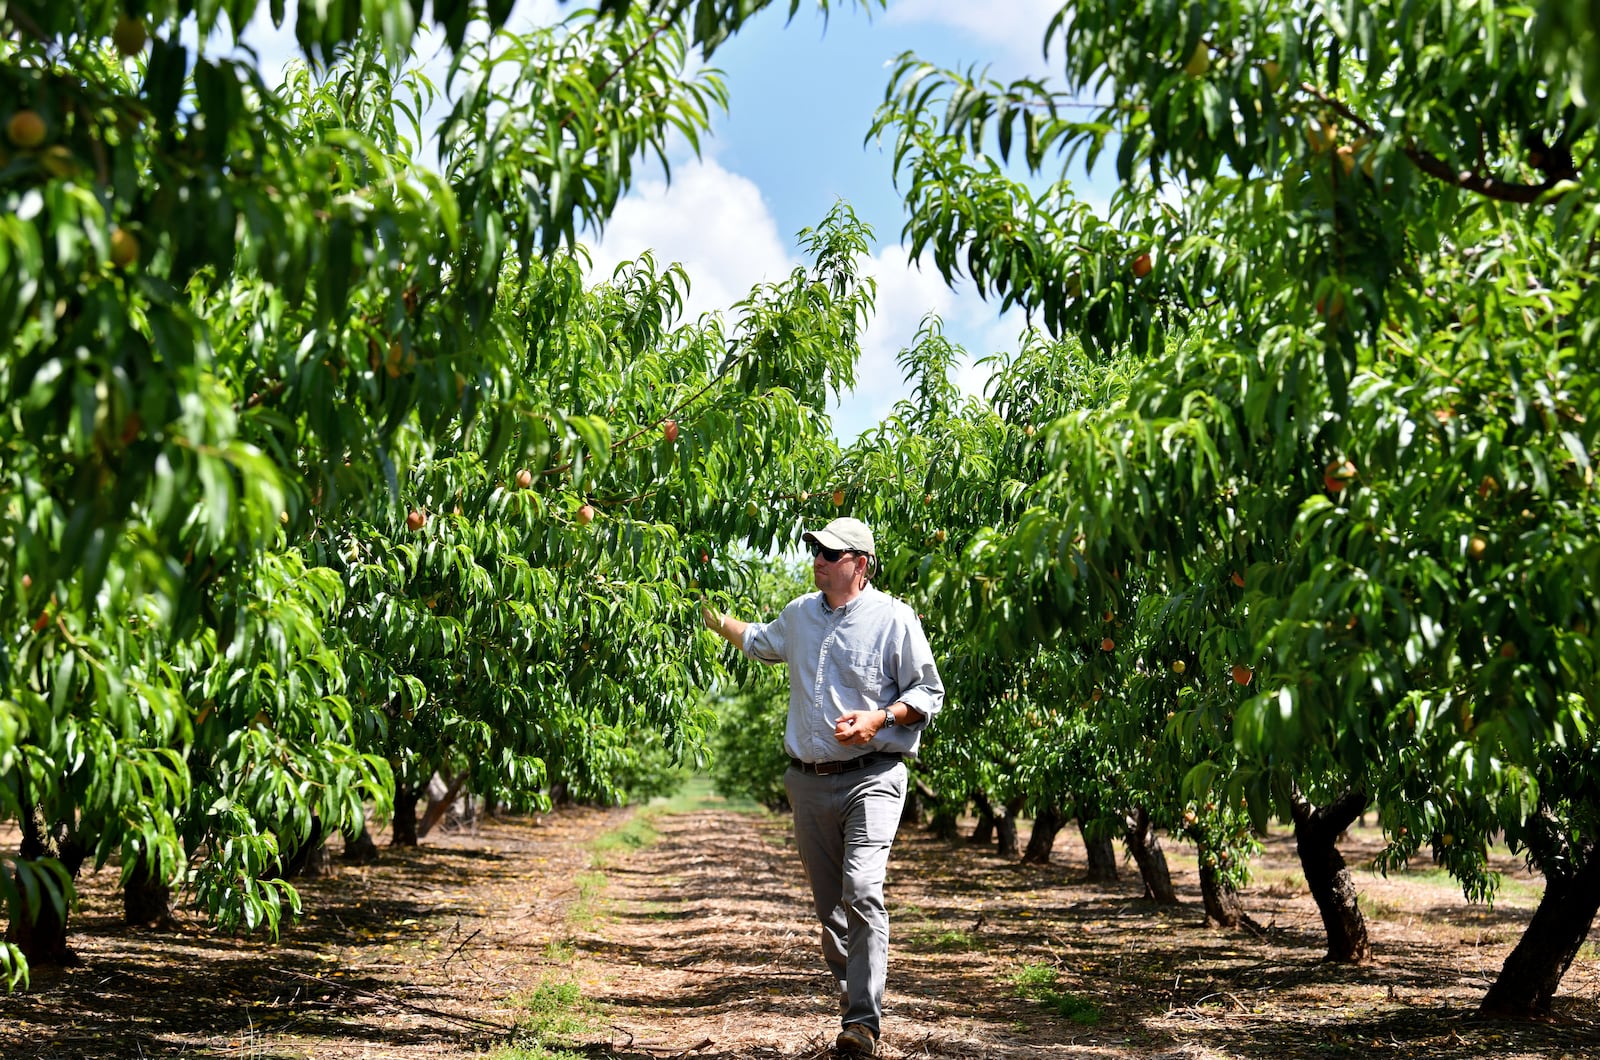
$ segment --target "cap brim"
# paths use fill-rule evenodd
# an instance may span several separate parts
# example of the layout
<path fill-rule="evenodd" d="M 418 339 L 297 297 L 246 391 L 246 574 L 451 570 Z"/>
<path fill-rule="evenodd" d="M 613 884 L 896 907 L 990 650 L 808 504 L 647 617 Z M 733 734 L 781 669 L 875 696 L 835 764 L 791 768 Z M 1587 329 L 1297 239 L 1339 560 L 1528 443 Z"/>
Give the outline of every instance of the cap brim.
<path fill-rule="evenodd" d="M 827 548 L 843 551 L 856 551 L 838 536 L 825 530 L 803 532 L 802 538 L 805 542 L 813 542 Z"/>

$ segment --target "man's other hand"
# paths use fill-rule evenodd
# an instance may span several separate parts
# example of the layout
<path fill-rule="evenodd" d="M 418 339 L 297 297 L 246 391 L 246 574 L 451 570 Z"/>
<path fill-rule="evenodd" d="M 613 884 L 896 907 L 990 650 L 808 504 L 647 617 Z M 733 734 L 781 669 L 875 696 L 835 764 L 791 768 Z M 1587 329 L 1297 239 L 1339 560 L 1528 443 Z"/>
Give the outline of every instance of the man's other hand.
<path fill-rule="evenodd" d="M 843 714 L 835 725 L 835 737 L 842 745 L 865 745 L 873 739 L 883 724 L 883 711 L 850 711 Z"/>

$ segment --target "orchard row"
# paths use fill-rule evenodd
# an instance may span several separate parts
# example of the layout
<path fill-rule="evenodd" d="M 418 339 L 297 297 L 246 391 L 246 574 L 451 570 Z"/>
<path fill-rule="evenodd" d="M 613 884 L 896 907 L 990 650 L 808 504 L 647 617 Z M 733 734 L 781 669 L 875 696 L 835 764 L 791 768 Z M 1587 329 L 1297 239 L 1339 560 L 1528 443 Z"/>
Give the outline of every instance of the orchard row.
<path fill-rule="evenodd" d="M 413 37 L 411 5 L 383 0 L 380 39 L 302 11 L 300 40 L 333 63 L 269 88 L 247 64 L 186 53 L 172 29 L 188 3 L 145 5 L 154 32 L 135 42 L 109 1 L 78 15 L 41 7 L 3 46 L 8 150 L 0 171 L 0 318 L 11 340 L 0 370 L 0 565 L 0 807 L 25 833 L 0 892 L 11 920 L 6 967 L 63 956 L 71 876 L 115 857 L 130 883 L 183 887 L 223 925 L 271 926 L 297 898 L 282 877 L 297 852 L 410 798 L 436 769 L 512 805 L 649 790 L 668 762 L 702 757 L 710 734 L 706 688 L 738 688 L 752 710 L 772 695 L 695 622 L 698 593 L 748 613 L 794 588 L 753 558 L 792 547 L 804 522 L 845 510 L 878 531 L 885 586 L 924 613 L 951 695 L 921 768 L 933 795 L 1138 839 L 1163 827 L 1199 842 L 1207 902 L 1225 920 L 1262 825 L 1292 820 L 1336 960 L 1363 960 L 1371 948 L 1334 840 L 1355 813 L 1378 806 L 1396 865 L 1428 845 L 1473 897 L 1492 893 L 1484 842 L 1501 833 L 1546 876 L 1545 902 L 1484 1003 L 1492 1011 L 1546 1011 L 1600 901 L 1594 616 L 1600 565 L 1595 363 L 1600 182 L 1592 171 L 1600 49 L 1581 18 L 1444 4 L 1209 4 L 1172 19 L 1154 6 L 1079 2 L 1051 29 L 1061 80 L 996 84 L 903 58 L 874 128 L 894 148 L 912 251 L 1042 326 L 991 363 L 984 397 L 964 397 L 950 381 L 961 354 L 931 322 L 901 356 L 914 396 L 843 453 L 829 438 L 827 395 L 849 386 L 874 288 L 856 273 L 870 236 L 843 206 L 802 238 L 810 264 L 710 320 L 678 327 L 687 278 L 646 258 L 591 286 L 575 253 L 577 226 L 601 224 L 672 128 L 698 138 L 726 97 L 714 69 L 692 63 L 761 6 L 614 2 L 555 27 L 475 43 L 464 3 L 436 5 L 462 84 L 427 168 L 411 157 L 431 87 L 389 59 Z M 1117 194 L 1096 207 L 1044 168 L 1056 157 L 1116 168 Z M 1406 52 L 1412 25 L 1440 26 L 1451 51 Z M 243 26 L 255 3 L 233 0 L 227 19 Z"/>

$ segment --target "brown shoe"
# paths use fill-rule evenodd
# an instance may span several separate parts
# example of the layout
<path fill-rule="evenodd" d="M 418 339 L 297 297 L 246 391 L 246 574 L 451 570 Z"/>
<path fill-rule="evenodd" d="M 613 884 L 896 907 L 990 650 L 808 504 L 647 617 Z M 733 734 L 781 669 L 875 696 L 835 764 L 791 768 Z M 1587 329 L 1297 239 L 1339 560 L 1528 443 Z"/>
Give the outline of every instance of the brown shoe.
<path fill-rule="evenodd" d="M 869 1058 L 877 1056 L 877 1040 L 870 1029 L 859 1023 L 846 1024 L 837 1037 L 835 1045 L 837 1054 L 841 1057 L 865 1057 Z"/>

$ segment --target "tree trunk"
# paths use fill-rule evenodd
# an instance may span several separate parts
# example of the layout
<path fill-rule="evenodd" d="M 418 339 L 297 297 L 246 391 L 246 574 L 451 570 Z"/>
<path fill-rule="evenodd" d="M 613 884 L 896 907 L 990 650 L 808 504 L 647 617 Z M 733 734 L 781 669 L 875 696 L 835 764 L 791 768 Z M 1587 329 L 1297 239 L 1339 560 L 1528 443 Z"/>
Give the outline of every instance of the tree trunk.
<path fill-rule="evenodd" d="M 370 864 L 379 860 L 379 854 L 375 843 L 364 821 L 358 830 L 344 833 L 344 848 L 340 859 L 352 864 Z"/>
<path fill-rule="evenodd" d="M 971 796 L 977 812 L 977 821 L 972 834 L 968 837 L 968 842 L 975 845 L 988 845 L 994 841 L 996 822 L 996 815 L 984 792 L 976 792 Z"/>
<path fill-rule="evenodd" d="M 394 811 L 391 846 L 417 847 L 419 842 L 417 831 L 417 805 L 420 800 L 420 792 L 415 786 L 397 781 L 394 799 Z"/>
<path fill-rule="evenodd" d="M 423 838 L 440 822 L 459 796 L 468 778 L 467 771 L 463 771 L 444 783 L 444 790 L 435 798 L 431 793 L 420 823 L 417 827 L 417 838 Z"/>
<path fill-rule="evenodd" d="M 998 838 L 997 853 L 1002 858 L 1017 859 L 1021 853 L 1018 840 L 1017 816 L 1025 800 L 1019 797 L 1009 801 L 996 811 L 995 825 Z"/>
<path fill-rule="evenodd" d="M 929 831 L 937 837 L 946 840 L 955 840 L 959 835 L 959 816 L 964 804 L 951 799 L 937 795 L 918 780 L 916 785 L 924 800 L 933 807 L 928 824 Z"/>
<path fill-rule="evenodd" d="M 1066 819 L 1057 805 L 1052 802 L 1042 807 L 1035 817 L 1030 837 L 1021 861 L 1030 864 L 1048 864 L 1052 855 L 1054 843 L 1059 832 L 1066 823 Z"/>
<path fill-rule="evenodd" d="M 1221 867 L 1221 853 L 1209 842 L 1205 829 L 1193 829 L 1190 834 L 1196 837 L 1202 900 L 1207 920 L 1223 928 L 1237 928 L 1248 922 L 1239 893 Z"/>
<path fill-rule="evenodd" d="M 308 835 L 303 842 L 296 842 L 293 836 L 280 835 L 280 859 L 279 878 L 285 879 L 322 877 L 331 874 L 331 859 L 326 848 L 326 839 L 319 816 L 313 815 Z"/>
<path fill-rule="evenodd" d="M 1546 874 L 1544 893 L 1529 924 L 1482 1001 L 1478 1012 L 1485 1016 L 1519 1018 L 1549 1016 L 1559 983 L 1586 939 L 1600 906 L 1600 848 L 1590 845 L 1581 868 L 1574 874 Z M 1541 868 L 1555 859 L 1541 859 Z"/>
<path fill-rule="evenodd" d="M 168 921 L 171 917 L 171 888 L 169 882 L 160 877 L 156 868 L 142 852 L 123 884 L 124 923 L 131 925 L 149 925 Z"/>
<path fill-rule="evenodd" d="M 67 920 L 73 897 L 70 886 L 60 896 L 62 907 L 60 911 L 43 888 L 53 888 L 58 884 L 53 875 L 47 880 L 40 880 L 41 888 L 37 905 L 28 900 L 28 889 L 22 886 L 19 875 L 13 878 L 20 894 L 4 939 L 17 947 L 31 966 L 77 966 L 80 961 L 67 945 Z M 23 834 L 19 849 L 19 863 L 30 862 L 29 868 L 36 868 L 41 861 L 53 859 L 60 863 L 69 877 L 75 879 L 87 853 L 68 827 L 50 828 L 41 806 L 34 805 L 22 820 Z"/>
<path fill-rule="evenodd" d="M 1352 790 L 1344 793 L 1327 806 L 1315 809 L 1296 791 L 1291 793 L 1290 805 L 1294 820 L 1298 856 L 1309 887 L 1319 909 L 1328 939 L 1328 951 L 1324 960 L 1343 963 L 1362 963 L 1371 956 L 1371 947 L 1363 915 L 1358 906 L 1356 888 L 1337 846 L 1338 838 L 1360 814 L 1367 804 L 1366 793 Z"/>
<path fill-rule="evenodd" d="M 1080 819 L 1079 830 L 1085 846 L 1087 858 L 1087 881 L 1092 882 L 1115 882 L 1119 877 L 1116 856 L 1110 835 L 1100 834 L 1098 829 L 1094 829 Z M 1091 832 L 1097 833 L 1091 838 Z"/>
<path fill-rule="evenodd" d="M 1126 820 L 1125 840 L 1139 870 L 1145 889 L 1144 898 L 1165 905 L 1175 905 L 1179 902 L 1172 883 L 1169 869 L 1159 838 L 1150 827 L 1148 811 L 1143 807 L 1136 807 Z"/>
<path fill-rule="evenodd" d="M 924 809 L 923 790 L 920 784 L 913 783 L 908 786 L 907 795 L 904 801 L 900 821 L 900 827 L 905 828 L 921 827 L 924 817 Z"/>

